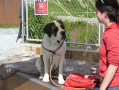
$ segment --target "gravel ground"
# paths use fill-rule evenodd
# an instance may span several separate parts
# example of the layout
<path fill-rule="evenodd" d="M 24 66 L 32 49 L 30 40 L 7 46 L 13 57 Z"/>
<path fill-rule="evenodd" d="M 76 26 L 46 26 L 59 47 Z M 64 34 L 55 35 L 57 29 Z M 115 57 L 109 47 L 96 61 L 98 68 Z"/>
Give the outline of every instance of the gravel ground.
<path fill-rule="evenodd" d="M 17 36 L 18 34 L 18 30 L 20 29 L 16 28 L 0 28 L 0 60 L 7 58 L 14 55 L 14 54 L 19 52 L 15 51 L 15 48 L 18 47 L 18 43 L 16 43 Z"/>

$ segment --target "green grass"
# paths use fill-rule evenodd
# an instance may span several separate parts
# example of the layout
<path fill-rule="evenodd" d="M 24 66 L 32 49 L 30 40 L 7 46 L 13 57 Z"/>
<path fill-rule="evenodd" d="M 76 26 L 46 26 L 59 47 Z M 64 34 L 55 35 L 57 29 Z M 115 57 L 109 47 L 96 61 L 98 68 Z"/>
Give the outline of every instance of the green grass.
<path fill-rule="evenodd" d="M 49 3 L 48 1 L 48 13 L 51 14 L 58 16 L 61 16 L 59 15 L 63 16 L 67 16 L 69 14 L 66 14 L 66 13 L 62 8 L 50 1 Z"/>
<path fill-rule="evenodd" d="M 19 26 L 15 25 L 0 25 L 0 28 L 19 28 Z"/>
<path fill-rule="evenodd" d="M 85 43 L 83 42 L 92 43 L 98 43 L 97 39 L 98 37 L 98 32 L 97 27 L 99 26 L 96 25 L 88 24 L 88 29 L 87 26 L 86 28 L 87 24 L 86 22 L 82 22 L 78 21 L 79 22 L 70 22 L 72 23 L 68 24 L 68 27 L 66 26 L 65 24 L 66 28 L 68 28 L 70 28 L 66 30 L 68 31 L 67 32 L 69 35 L 71 39 L 70 39 L 66 41 L 70 41 L 70 40 L 74 42 L 80 42 Z M 87 39 L 86 37 L 87 35 Z"/>
<path fill-rule="evenodd" d="M 83 3 L 85 7 L 82 6 L 80 2 L 79 4 L 78 0 L 72 0 L 71 3 L 68 3 L 63 0 L 59 0 L 59 2 L 62 3 L 60 4 L 64 6 L 61 8 L 58 2 L 54 0 L 53 2 L 52 0 L 48 2 L 48 7 L 49 13 L 51 13 L 57 16 L 67 16 L 68 14 L 67 15 L 66 11 L 70 13 L 72 16 L 79 17 L 87 17 L 87 7 L 86 7 L 88 3 L 87 4 L 87 0 L 81 0 L 83 1 L 82 4 Z M 89 0 L 89 5 L 88 9 L 89 7 L 88 12 L 91 12 L 89 13 L 88 13 L 88 17 L 91 18 L 92 18 L 96 17 L 94 13 L 93 12 L 95 11 L 95 7 Z"/>

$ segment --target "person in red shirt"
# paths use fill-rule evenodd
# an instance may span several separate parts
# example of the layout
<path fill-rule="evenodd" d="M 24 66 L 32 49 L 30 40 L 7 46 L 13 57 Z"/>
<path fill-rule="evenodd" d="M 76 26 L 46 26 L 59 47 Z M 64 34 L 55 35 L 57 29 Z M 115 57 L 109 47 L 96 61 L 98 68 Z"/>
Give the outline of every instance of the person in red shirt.
<path fill-rule="evenodd" d="M 117 0 L 96 0 L 95 7 L 96 5 L 96 15 L 99 22 L 99 23 L 103 23 L 104 24 L 106 28 L 105 29 L 102 37 L 102 41 L 99 49 L 99 69 L 97 69 L 93 67 L 91 68 L 96 71 L 94 71 L 96 74 L 98 70 L 99 72 L 99 74 L 102 78 L 102 82 L 100 88 L 100 90 L 119 90 L 119 5 Z"/>

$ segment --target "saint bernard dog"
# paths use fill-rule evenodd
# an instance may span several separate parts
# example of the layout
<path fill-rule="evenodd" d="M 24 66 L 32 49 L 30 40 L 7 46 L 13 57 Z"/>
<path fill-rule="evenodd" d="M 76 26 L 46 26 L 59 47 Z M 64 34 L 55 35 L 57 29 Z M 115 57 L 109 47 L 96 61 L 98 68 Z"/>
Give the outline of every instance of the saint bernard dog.
<path fill-rule="evenodd" d="M 65 61 L 66 44 L 66 42 L 64 41 L 66 37 L 65 28 L 63 22 L 60 20 L 55 20 L 57 21 L 52 21 L 52 22 L 47 24 L 44 28 L 45 35 L 42 42 L 41 51 L 42 55 L 40 57 L 36 62 L 36 64 L 35 64 L 40 73 L 40 75 L 39 79 L 42 79 L 43 82 L 49 82 L 49 75 L 51 62 L 52 56 L 53 55 L 52 73 L 58 74 L 58 83 L 60 84 L 64 84 L 65 81 L 63 77 L 63 68 Z M 57 48 L 58 50 L 55 53 L 55 51 Z"/>

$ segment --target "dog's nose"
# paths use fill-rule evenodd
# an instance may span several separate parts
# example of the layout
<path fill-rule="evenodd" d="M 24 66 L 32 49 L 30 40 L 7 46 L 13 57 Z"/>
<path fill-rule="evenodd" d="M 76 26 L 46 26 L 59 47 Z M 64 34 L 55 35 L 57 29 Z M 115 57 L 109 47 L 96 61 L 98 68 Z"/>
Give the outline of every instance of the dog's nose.
<path fill-rule="evenodd" d="M 66 38 L 66 34 L 65 31 L 61 31 L 62 38 L 66 39 L 64 38 Z"/>

